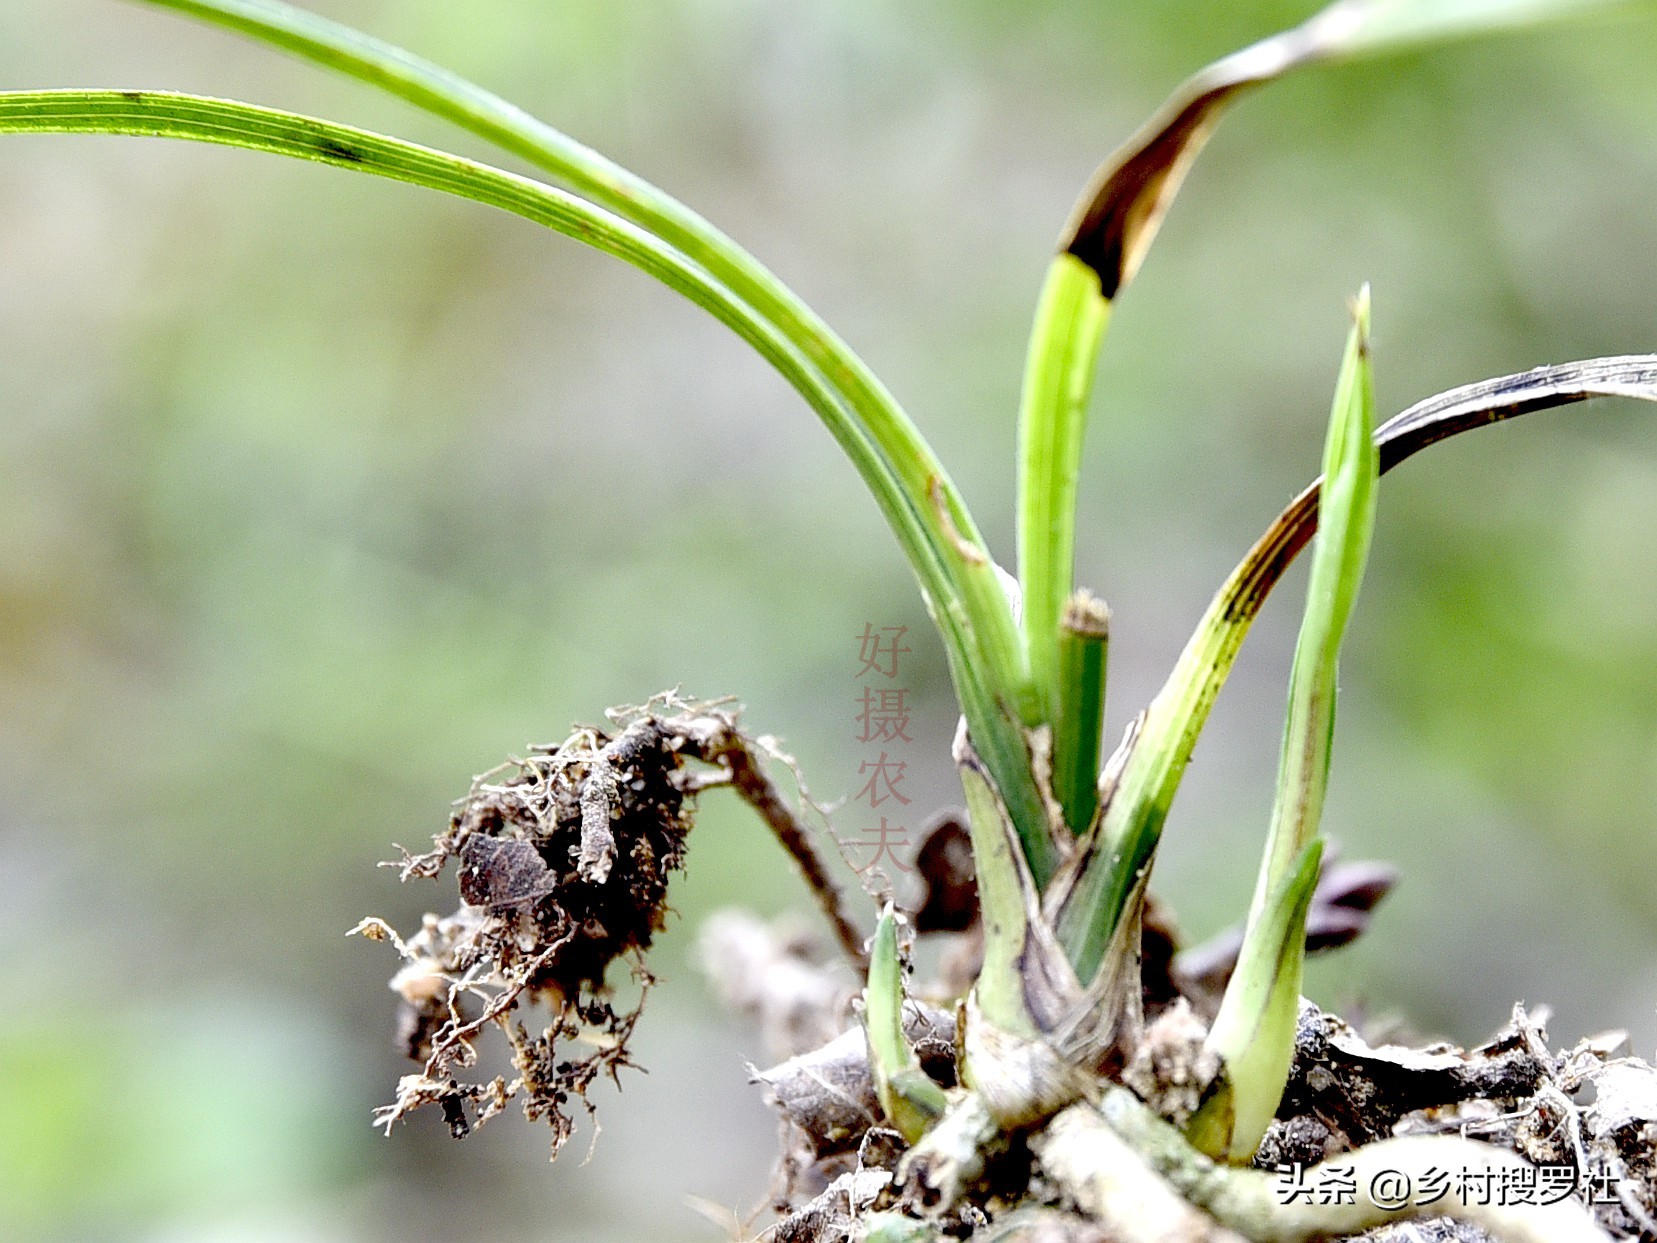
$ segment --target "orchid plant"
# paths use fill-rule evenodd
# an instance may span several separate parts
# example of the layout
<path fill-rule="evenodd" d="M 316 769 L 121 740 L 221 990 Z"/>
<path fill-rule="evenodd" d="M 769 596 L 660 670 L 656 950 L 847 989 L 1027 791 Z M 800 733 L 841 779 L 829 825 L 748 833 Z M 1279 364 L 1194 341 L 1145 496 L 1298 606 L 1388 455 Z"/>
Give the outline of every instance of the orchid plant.
<path fill-rule="evenodd" d="M 958 488 L 893 394 L 793 291 L 717 228 L 657 188 L 480 87 L 402 49 L 275 0 L 138 0 L 235 31 L 406 100 L 540 170 L 535 178 L 365 129 L 240 102 L 150 90 L 0 92 L 0 131 L 129 134 L 245 147 L 410 183 L 512 212 L 632 264 L 701 307 L 747 342 L 795 388 L 857 469 L 908 561 L 944 647 L 963 718 L 956 745 L 983 918 L 983 964 L 964 1002 L 957 1087 L 946 1089 L 922 1072 L 902 1026 L 904 988 L 895 915 L 884 915 L 869 950 L 865 1013 L 870 1061 L 886 1118 L 910 1146 L 904 1174 L 923 1213 L 870 1215 L 871 1237 L 929 1237 L 923 1217 L 951 1207 L 993 1136 L 1041 1127 L 1081 1101 L 1165 1173 L 1184 1162 L 1247 1163 L 1274 1117 L 1290 1070 L 1310 906 L 1323 850 L 1320 821 L 1333 737 L 1337 658 L 1370 547 L 1380 474 L 1435 442 L 1496 421 L 1604 395 L 1657 400 L 1657 356 L 1606 357 L 1455 388 L 1375 426 L 1367 289 L 1357 294 L 1330 415 L 1323 474 L 1281 514 L 1219 590 L 1163 687 L 1107 758 L 1102 741 L 1110 613 L 1073 579 L 1080 461 L 1095 365 L 1117 301 L 1138 271 L 1187 172 L 1229 105 L 1252 89 L 1305 67 L 1609 7 L 1609 0 L 1341 0 L 1300 25 L 1196 73 L 1094 176 L 1064 227 L 1034 314 L 1018 416 L 1016 580 L 998 565 Z M 1201 1047 L 1210 1070 L 1199 1100 L 1171 1137 L 1109 1092 L 1142 1033 L 1139 951 L 1147 883 L 1164 823 L 1199 734 L 1257 612 L 1291 561 L 1313 543 L 1310 585 L 1291 678 L 1276 798 L 1237 965 Z M 1568 1211 L 1508 1222 L 1474 1206 L 1451 1206 L 1523 1237 L 1596 1238 L 1592 1225 Z"/>

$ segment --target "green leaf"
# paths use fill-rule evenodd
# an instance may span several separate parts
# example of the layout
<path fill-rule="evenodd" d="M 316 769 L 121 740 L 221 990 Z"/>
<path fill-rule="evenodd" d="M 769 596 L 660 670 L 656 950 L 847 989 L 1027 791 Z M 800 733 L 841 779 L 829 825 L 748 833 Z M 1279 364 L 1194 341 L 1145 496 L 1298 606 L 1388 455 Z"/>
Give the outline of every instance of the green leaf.
<path fill-rule="evenodd" d="M 1025 723 L 1058 722 L 1061 691 L 1059 661 L 1061 614 L 1072 589 L 1077 487 L 1089 392 L 1103 334 L 1108 323 L 1110 304 L 1101 294 L 1098 275 L 1069 255 L 1061 254 L 1052 262 L 1043 288 L 1028 351 L 1019 418 L 1018 535 L 1023 630 L 1036 711 Z"/>
<path fill-rule="evenodd" d="M 1098 272 L 1103 296 L 1112 300 L 1134 277 L 1191 165 L 1230 104 L 1242 94 L 1305 65 L 1384 53 L 1442 40 L 1574 16 L 1601 9 L 1636 6 L 1642 0 L 1338 0 L 1305 22 L 1221 59 L 1188 78 L 1141 129 L 1097 171 L 1071 215 L 1060 248 Z"/>
<path fill-rule="evenodd" d="M 1292 1060 L 1304 961 L 1306 914 L 1316 887 L 1323 848 L 1322 840 L 1313 840 L 1303 849 L 1282 884 L 1270 895 L 1259 920 L 1252 928 L 1205 1045 L 1221 1057 L 1221 1071 L 1186 1128 L 1192 1146 L 1215 1158 L 1241 1163 L 1251 1157 L 1277 1111 Z"/>
<path fill-rule="evenodd" d="M 1289 705 L 1272 819 L 1249 919 L 1251 928 L 1318 827 L 1327 784 L 1337 693 L 1338 654 L 1362 579 L 1374 525 L 1380 460 L 1373 440 L 1374 406 L 1368 347 L 1369 297 L 1367 285 L 1354 306 L 1355 319 L 1337 384 L 1325 454 L 1319 507 L 1324 519 L 1318 533 L 1305 609 L 1291 672 Z"/>
<path fill-rule="evenodd" d="M 454 155 L 368 131 L 254 105 L 174 93 L 127 91 L 0 92 L 0 132 L 104 133 L 184 139 L 258 150 L 313 161 L 434 189 L 512 212 L 630 263 L 701 306 L 747 341 L 805 396 L 859 470 L 930 586 L 940 577 L 932 565 L 940 551 L 891 465 L 810 362 L 771 325 L 756 315 L 721 282 L 659 238 L 583 200 L 533 180 Z"/>
<path fill-rule="evenodd" d="M 896 401 L 861 360 L 797 295 L 746 251 L 696 213 L 649 182 L 483 88 L 421 57 L 344 25 L 275 0 L 137 0 L 234 30 L 330 69 L 362 80 L 459 126 L 538 167 L 580 195 L 653 234 L 716 277 L 819 369 L 827 385 L 843 395 L 903 480 L 911 501 L 927 522 L 935 524 L 934 539 L 955 565 L 971 561 L 980 588 L 974 595 L 1011 619 L 991 572 L 975 568 L 989 553 L 941 464 Z M 945 501 L 952 532 L 936 518 L 940 496 Z"/>
<path fill-rule="evenodd" d="M 1060 620 L 1059 661 L 1059 711 L 1054 725 L 1053 790 L 1072 832 L 1079 835 L 1087 830 L 1098 807 L 1098 781 L 1107 674 L 1110 610 L 1085 590 L 1076 592 L 1067 603 Z"/>
<path fill-rule="evenodd" d="M 1276 1112 L 1291 1064 L 1304 956 L 1306 915 L 1317 880 L 1323 842 L 1318 832 L 1328 775 L 1335 715 L 1338 652 L 1356 600 L 1374 526 L 1379 460 L 1373 439 L 1373 400 L 1368 348 L 1369 302 L 1367 286 L 1356 300 L 1352 329 L 1336 388 L 1325 452 L 1320 508 L 1325 520 L 1318 533 L 1305 610 L 1291 674 L 1288 711 L 1273 815 L 1238 962 L 1206 1044 L 1224 1067 L 1217 1087 L 1191 1122 L 1192 1141 L 1207 1154 L 1238 1162 L 1250 1158 Z"/>
<path fill-rule="evenodd" d="M 1055 875 L 1045 897 L 1045 906 L 1054 913 L 1055 933 L 1079 977 L 1085 981 L 1110 968 L 1105 958 L 1135 884 L 1147 872 L 1174 794 L 1194 746 L 1198 725 L 1193 726 L 1187 682 L 1173 679 L 1133 724 L 1126 738 L 1108 763 L 1098 785 L 1102 810 Z"/>
<path fill-rule="evenodd" d="M 904 1035 L 902 1017 L 904 995 L 903 970 L 897 944 L 895 915 L 889 902 L 880 917 L 871 946 L 869 972 L 864 997 L 864 1024 L 877 1096 L 888 1118 L 911 1145 L 944 1113 L 948 1101 L 943 1090 L 926 1075 Z"/>
<path fill-rule="evenodd" d="M 483 88 L 404 49 L 276 0 L 138 0 L 219 25 L 382 89 L 465 129 L 532 164 L 615 216 L 639 226 L 708 274 L 753 318 L 789 344 L 843 409 L 838 418 L 858 426 L 869 452 L 847 451 L 877 497 L 913 567 L 944 643 L 961 705 L 975 740 L 1018 825 L 1021 841 L 1038 875 L 1045 879 L 1056 861 L 1020 723 L 1034 713 L 1022 639 L 983 538 L 952 480 L 897 401 L 859 357 L 784 283 L 708 221 L 655 186 Z M 881 490 L 901 492 L 907 512 L 899 522 Z M 877 487 L 869 471 L 877 463 L 888 477 Z"/>

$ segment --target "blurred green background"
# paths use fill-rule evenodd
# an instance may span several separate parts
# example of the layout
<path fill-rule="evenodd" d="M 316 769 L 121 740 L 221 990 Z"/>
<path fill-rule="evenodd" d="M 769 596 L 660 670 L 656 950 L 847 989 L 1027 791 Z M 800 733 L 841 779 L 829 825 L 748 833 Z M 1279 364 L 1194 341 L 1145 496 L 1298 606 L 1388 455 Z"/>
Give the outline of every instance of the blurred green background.
<path fill-rule="evenodd" d="M 406 1068 L 391 1050 L 390 950 L 342 936 L 366 912 L 408 927 L 449 891 L 400 886 L 374 863 L 436 831 L 474 771 L 667 686 L 743 698 L 751 728 L 783 737 L 824 799 L 857 790 L 856 637 L 866 622 L 912 627 L 904 680 L 920 704 L 909 770 L 914 820 L 955 798 L 942 656 L 876 508 L 802 403 L 722 329 L 641 276 L 515 219 L 391 184 L 249 154 L 123 139 L 8 137 L 0 150 L 0 928 L 10 982 L 0 1038 L 0 1237 L 36 1240 L 259 1241 L 719 1239 L 686 1195 L 746 1210 L 765 1196 L 776 1135 L 743 1061 L 765 1057 L 756 1036 L 712 1003 L 693 963 L 696 925 L 720 904 L 784 911 L 802 892 L 755 821 L 710 795 L 655 965 L 665 981 L 639 1030 L 643 1074 L 599 1095 L 604 1133 L 548 1169 L 543 1130 L 511 1118 L 455 1145 L 429 1117 L 380 1139 L 368 1122 Z M 1385 414 L 1449 385 L 1542 363 L 1657 346 L 1657 20 L 1611 20 L 1298 77 L 1240 105 L 1198 168 L 1112 329 L 1087 454 L 1079 576 L 1115 607 L 1112 737 L 1156 688 L 1210 593 L 1279 506 L 1314 472 L 1350 293 L 1374 283 L 1379 401 Z M 906 402 L 1009 557 L 1014 409 L 1027 319 L 1052 241 L 1084 178 L 1186 71 L 1315 8 L 1309 3 L 702 0 L 617 6 L 604 0 L 320 0 L 317 6 L 474 76 L 683 197 L 752 248 L 836 324 Z M 1312 970 L 1312 992 L 1477 1040 L 1519 999 L 1556 1006 L 1555 1035 L 1626 1026 L 1649 1057 L 1657 1032 L 1657 430 L 1648 411 L 1605 403 L 1478 433 L 1415 460 L 1385 482 L 1373 566 L 1349 644 L 1328 827 L 1351 855 L 1391 859 L 1405 875 L 1368 942 Z M 0 10 L 0 82 L 9 87 L 150 86 L 246 97 L 488 154 L 413 111 L 223 34 L 112 0 L 9 0 Z M 1206 936 L 1242 913 L 1268 811 L 1300 577 L 1258 626 L 1177 803 L 1157 877 L 1191 933 Z"/>

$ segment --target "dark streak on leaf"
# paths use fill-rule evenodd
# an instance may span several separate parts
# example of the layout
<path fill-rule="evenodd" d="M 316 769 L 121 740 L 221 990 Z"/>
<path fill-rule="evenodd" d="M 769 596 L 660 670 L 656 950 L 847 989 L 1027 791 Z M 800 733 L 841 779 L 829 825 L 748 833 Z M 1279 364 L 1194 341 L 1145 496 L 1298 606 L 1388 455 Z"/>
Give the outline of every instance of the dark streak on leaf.
<path fill-rule="evenodd" d="M 1218 107 L 1243 87 L 1233 84 L 1177 107 L 1171 120 L 1156 119 L 1104 167 L 1094 188 L 1079 206 L 1073 224 L 1068 228 L 1062 248 L 1099 274 L 1102 295 L 1109 300 L 1131 279 L 1149 229 L 1153 233 L 1177 187 L 1184 170 L 1216 122 Z"/>
<path fill-rule="evenodd" d="M 331 162 L 355 165 L 365 163 L 367 159 L 364 153 L 345 143 L 327 136 L 315 136 L 312 141 L 313 147 L 322 158 Z"/>
<path fill-rule="evenodd" d="M 1422 450 L 1464 432 L 1531 413 L 1602 397 L 1620 396 L 1657 402 L 1657 355 L 1628 355 L 1544 367 L 1456 388 L 1417 403 L 1378 428 L 1375 434 L 1382 474 Z M 1222 591 L 1224 621 L 1234 625 L 1250 622 L 1280 577 L 1317 530 L 1319 478 L 1307 486 L 1261 536 Z"/>
<path fill-rule="evenodd" d="M 1182 83 L 1156 114 L 1095 173 L 1067 223 L 1060 247 L 1098 272 L 1104 297 L 1111 299 L 1130 282 L 1189 168 L 1229 104 L 1240 93 L 1336 50 L 1347 23 L 1326 13 L 1211 64 Z"/>

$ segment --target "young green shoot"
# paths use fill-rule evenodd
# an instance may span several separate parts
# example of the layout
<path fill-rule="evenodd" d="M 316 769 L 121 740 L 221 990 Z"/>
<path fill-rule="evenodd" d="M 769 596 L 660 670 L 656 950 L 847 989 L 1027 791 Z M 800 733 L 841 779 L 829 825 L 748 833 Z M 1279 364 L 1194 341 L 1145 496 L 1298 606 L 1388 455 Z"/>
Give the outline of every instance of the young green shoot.
<path fill-rule="evenodd" d="M 1272 818 L 1239 958 L 1205 1045 L 1219 1056 L 1221 1070 L 1188 1130 L 1193 1143 L 1211 1156 L 1239 1162 L 1250 1158 L 1277 1110 L 1292 1059 L 1304 960 L 1306 915 L 1318 878 L 1323 842 L 1318 832 L 1331 758 L 1339 649 L 1357 598 L 1374 526 L 1380 460 L 1373 439 L 1373 401 L 1368 342 L 1369 303 L 1367 286 L 1360 294 L 1331 412 L 1320 495 L 1321 524 L 1317 535 L 1306 604 L 1292 667 L 1286 724 Z"/>
<path fill-rule="evenodd" d="M 1338 656 L 1363 576 L 1373 532 L 1378 492 L 1379 453 L 1373 439 L 1374 407 L 1369 345 L 1369 292 L 1366 285 L 1354 304 L 1354 323 L 1336 389 L 1320 487 L 1320 521 L 1310 574 L 1307 602 L 1292 664 L 1285 734 L 1268 842 L 1250 909 L 1250 920 L 1257 919 L 1318 827 L 1327 786 L 1336 705 Z"/>
<path fill-rule="evenodd" d="M 879 919 L 870 949 L 870 965 L 864 996 L 864 1024 L 877 1097 L 889 1121 L 911 1144 L 943 1115 L 947 1102 L 944 1091 L 925 1074 L 903 1031 L 904 983 L 893 908 L 888 904 Z"/>

